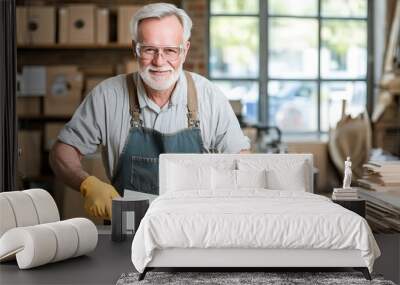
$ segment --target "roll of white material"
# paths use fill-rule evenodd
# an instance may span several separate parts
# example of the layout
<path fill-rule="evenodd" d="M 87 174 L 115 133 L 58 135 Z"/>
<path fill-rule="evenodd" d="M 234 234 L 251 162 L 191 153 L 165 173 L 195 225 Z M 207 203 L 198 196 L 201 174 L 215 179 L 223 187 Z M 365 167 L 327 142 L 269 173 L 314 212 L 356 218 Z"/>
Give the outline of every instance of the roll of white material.
<path fill-rule="evenodd" d="M 0 237 L 6 232 L 10 229 L 14 228 L 17 226 L 13 210 L 11 206 L 9 201 L 5 197 L 0 194 Z"/>
<path fill-rule="evenodd" d="M 69 222 L 76 230 L 78 234 L 78 247 L 74 256 L 74 257 L 82 255 L 95 249 L 98 239 L 98 234 L 96 226 L 89 220 L 85 218 L 72 218 L 74 219 L 65 220 L 65 222 Z"/>
<path fill-rule="evenodd" d="M 0 239 L 0 262 L 5 258 L 9 259 L 16 254 L 17 263 L 20 269 L 26 269 L 42 265 L 50 262 L 56 254 L 57 246 L 57 242 L 54 233 L 48 228 L 41 225 L 34 226 L 14 228 L 6 232 Z"/>
<path fill-rule="evenodd" d="M 97 246 L 98 235 L 96 227 L 90 220 L 83 218 L 76 218 L 68 220 L 46 224 L 24 227 L 15 228 L 8 231 L 0 238 L 0 261 L 6 260 L 15 255 L 20 269 L 26 269 L 36 267 L 50 262 L 54 262 L 85 254 L 93 250 Z"/>
<path fill-rule="evenodd" d="M 55 262 L 66 259 L 72 257 L 75 253 L 78 247 L 78 234 L 75 229 L 71 228 L 71 224 L 65 222 L 59 222 L 44 224 L 43 226 L 48 228 L 55 234 L 57 243 L 56 253 L 54 257 L 51 262 Z"/>
<path fill-rule="evenodd" d="M 36 209 L 39 221 L 39 225 L 40 224 L 55 222 L 60 220 L 58 209 L 55 202 L 53 198 L 46 190 L 40 189 L 28 189 L 21 192 L 28 194 L 32 200 Z"/>
<path fill-rule="evenodd" d="M 13 191 L 9 192 L 2 192 L 0 195 L 8 200 L 13 211 L 15 218 L 17 227 L 22 227 L 36 225 L 40 222 L 39 221 L 38 216 L 34 205 L 32 200 L 29 195 L 21 191 Z"/>

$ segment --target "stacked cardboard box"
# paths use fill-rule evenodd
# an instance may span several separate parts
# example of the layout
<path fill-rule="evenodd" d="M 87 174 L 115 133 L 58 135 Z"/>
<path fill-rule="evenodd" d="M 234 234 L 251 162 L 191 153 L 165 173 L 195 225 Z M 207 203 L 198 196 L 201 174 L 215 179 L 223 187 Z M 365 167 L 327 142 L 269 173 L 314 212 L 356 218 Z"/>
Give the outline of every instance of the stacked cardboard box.
<path fill-rule="evenodd" d="M 47 90 L 44 102 L 44 114 L 54 116 L 71 116 L 79 105 L 81 101 L 81 97 L 83 85 L 83 76 L 81 72 L 79 72 L 77 66 L 53 66 L 47 68 Z"/>
<path fill-rule="evenodd" d="M 95 43 L 95 16 L 96 6 L 92 5 L 74 5 L 66 8 L 60 9 L 59 16 L 59 28 L 60 42 L 63 43 L 86 44 L 91 44 Z"/>
<path fill-rule="evenodd" d="M 129 45 L 131 42 L 130 24 L 132 17 L 138 10 L 142 6 L 136 5 L 126 5 L 118 6 L 116 27 L 117 31 L 115 40 L 115 31 L 110 27 L 115 23 L 110 19 L 113 18 L 108 8 L 104 8 L 91 4 L 75 4 L 58 8 L 58 43 L 65 44 L 95 44 L 104 45 L 109 43 L 113 34 L 113 40 L 122 45 Z M 16 10 L 17 24 L 17 42 L 20 45 L 37 44 L 56 44 L 56 8 L 52 6 L 18 6 Z"/>
<path fill-rule="evenodd" d="M 47 6 L 36 6 L 32 7 L 17 7 L 16 11 L 17 23 L 17 43 L 22 45 L 27 44 L 54 44 L 56 36 L 55 29 L 55 7 Z"/>
<path fill-rule="evenodd" d="M 59 8 L 59 42 L 63 44 L 107 44 L 109 41 L 110 28 L 109 17 L 109 10 L 105 8 L 98 8 L 94 5 L 84 4 L 86 5 L 72 5 L 65 7 Z"/>

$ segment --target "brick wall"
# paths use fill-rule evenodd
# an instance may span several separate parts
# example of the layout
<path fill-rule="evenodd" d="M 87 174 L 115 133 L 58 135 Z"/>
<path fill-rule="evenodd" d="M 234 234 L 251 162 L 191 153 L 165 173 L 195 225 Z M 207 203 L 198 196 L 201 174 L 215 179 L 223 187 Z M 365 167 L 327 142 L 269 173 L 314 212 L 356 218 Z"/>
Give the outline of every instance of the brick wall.
<path fill-rule="evenodd" d="M 191 45 L 184 67 L 186 69 L 200 74 L 205 76 L 207 73 L 208 51 L 208 38 L 207 34 L 208 24 L 208 4 L 207 0 L 182 0 L 182 8 L 186 11 L 193 21 L 193 25 L 191 37 L 190 41 Z"/>

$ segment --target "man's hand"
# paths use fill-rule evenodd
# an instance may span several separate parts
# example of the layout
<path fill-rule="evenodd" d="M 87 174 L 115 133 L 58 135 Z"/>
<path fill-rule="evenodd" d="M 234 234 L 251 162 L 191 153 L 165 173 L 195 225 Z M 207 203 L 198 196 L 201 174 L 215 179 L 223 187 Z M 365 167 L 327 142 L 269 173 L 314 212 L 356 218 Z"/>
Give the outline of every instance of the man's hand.
<path fill-rule="evenodd" d="M 84 209 L 85 207 L 86 212 L 93 216 L 107 219 L 111 219 L 112 214 L 111 207 L 113 198 L 119 197 L 118 193 L 112 185 L 103 182 L 94 176 L 89 176 L 82 182 L 80 186 L 80 190 L 85 200 Z"/>

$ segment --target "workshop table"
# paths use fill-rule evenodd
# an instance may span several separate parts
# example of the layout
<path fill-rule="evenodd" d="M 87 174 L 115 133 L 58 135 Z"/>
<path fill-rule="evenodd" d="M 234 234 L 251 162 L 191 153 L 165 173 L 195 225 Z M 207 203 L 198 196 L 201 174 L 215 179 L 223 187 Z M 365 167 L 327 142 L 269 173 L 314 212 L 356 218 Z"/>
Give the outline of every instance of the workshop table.
<path fill-rule="evenodd" d="M 111 241 L 111 226 L 106 229 L 99 230 L 99 237 L 97 246 L 95 250 L 86 255 L 54 263 L 47 264 L 39 267 L 23 270 L 19 269 L 16 261 L 0 263 L 0 285 L 35 284 L 41 285 L 46 284 L 115 284 L 122 273 L 135 271 L 131 259 L 131 245 L 133 236 L 129 234 L 123 242 L 115 242 Z"/>

